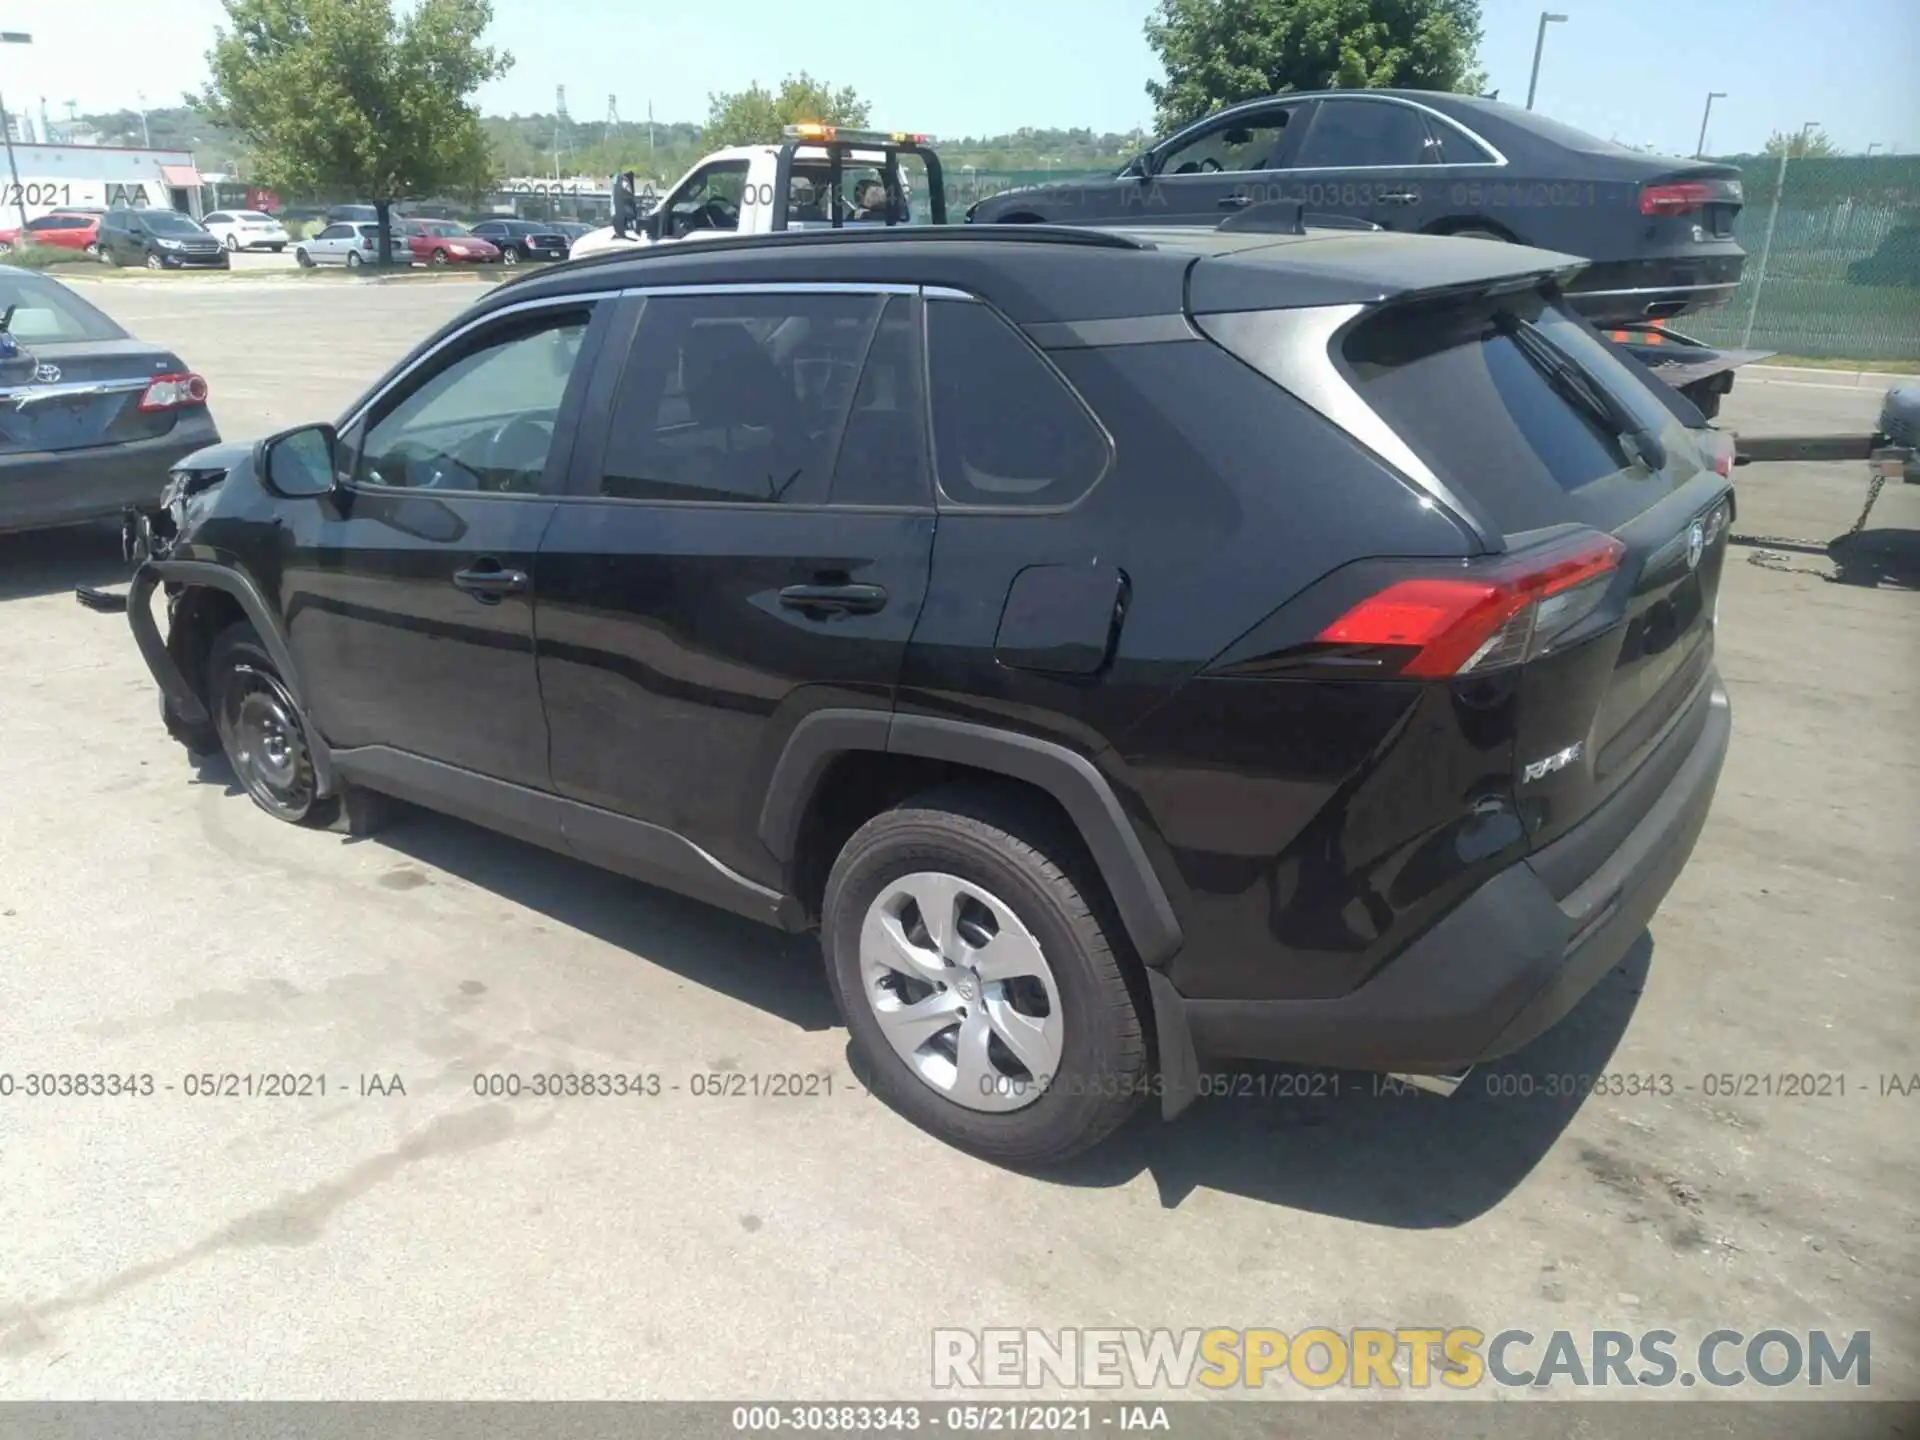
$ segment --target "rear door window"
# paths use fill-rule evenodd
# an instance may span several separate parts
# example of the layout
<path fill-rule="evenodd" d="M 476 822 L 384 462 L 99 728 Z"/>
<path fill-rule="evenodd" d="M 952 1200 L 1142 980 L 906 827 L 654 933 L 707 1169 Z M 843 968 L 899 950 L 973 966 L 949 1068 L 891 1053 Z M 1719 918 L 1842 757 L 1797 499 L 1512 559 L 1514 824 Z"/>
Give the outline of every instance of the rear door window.
<path fill-rule="evenodd" d="M 1428 136 L 1422 115 L 1410 106 L 1384 101 L 1348 99 L 1321 100 L 1293 166 L 1299 168 L 1395 167 L 1425 164 L 1428 153 Z"/>
<path fill-rule="evenodd" d="M 914 339 L 910 309 L 882 311 L 890 297 L 866 293 L 772 293 L 659 296 L 647 301 L 620 379 L 602 469 L 601 494 L 628 499 L 789 505 L 925 503 Z"/>
<path fill-rule="evenodd" d="M 1610 528 L 1651 505 L 1668 483 L 1632 465 L 1622 441 L 1609 426 L 1563 395 L 1502 328 L 1503 316 L 1533 325 L 1669 446 L 1668 474 L 1684 482 L 1693 472 L 1683 427 L 1643 380 L 1583 322 L 1538 293 L 1394 307 L 1358 326 L 1343 343 L 1345 365 L 1361 396 L 1449 486 L 1472 497 L 1508 533 L 1576 520 Z"/>
<path fill-rule="evenodd" d="M 1107 468 L 1112 450 L 1106 433 L 1079 397 L 1038 350 L 986 304 L 938 298 L 927 302 L 927 327 L 937 476 L 942 494 L 950 503 L 979 506 L 1057 507 L 1075 502 L 1096 484 Z"/>
<path fill-rule="evenodd" d="M 101 312 L 59 283 L 23 272 L 0 273 L 0 312 L 12 306 L 14 312 L 9 331 L 22 344 L 123 339 L 126 333 Z"/>

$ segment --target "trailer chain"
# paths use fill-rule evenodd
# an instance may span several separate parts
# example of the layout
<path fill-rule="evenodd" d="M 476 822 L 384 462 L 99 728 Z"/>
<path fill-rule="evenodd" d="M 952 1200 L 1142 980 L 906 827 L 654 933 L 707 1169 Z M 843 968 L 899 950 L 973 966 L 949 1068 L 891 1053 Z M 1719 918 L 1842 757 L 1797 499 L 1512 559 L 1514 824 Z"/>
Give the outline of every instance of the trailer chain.
<path fill-rule="evenodd" d="M 1866 499 L 1861 511 L 1847 531 L 1833 541 L 1820 541 L 1795 537 L 1733 534 L 1728 537 L 1728 544 L 1754 547 L 1755 552 L 1747 557 L 1751 565 L 1790 573 L 1824 573 L 1815 568 L 1784 563 L 1788 557 L 1778 552 L 1787 551 L 1827 556 L 1833 543 L 1851 538 L 1861 533 L 1888 479 L 1887 473 L 1876 470 L 1871 476 Z M 1833 579 L 1835 575 L 1827 574 L 1824 578 Z"/>

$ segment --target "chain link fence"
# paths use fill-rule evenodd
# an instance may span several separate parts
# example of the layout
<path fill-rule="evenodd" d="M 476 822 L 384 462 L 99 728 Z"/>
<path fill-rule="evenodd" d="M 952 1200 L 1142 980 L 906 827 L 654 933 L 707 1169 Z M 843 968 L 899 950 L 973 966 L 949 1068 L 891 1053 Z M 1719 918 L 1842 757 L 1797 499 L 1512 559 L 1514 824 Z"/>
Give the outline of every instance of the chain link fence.
<path fill-rule="evenodd" d="M 1920 156 L 1789 159 L 1744 157 L 1727 161 L 1742 167 L 1747 200 L 1736 222 L 1736 234 L 1748 256 L 1739 290 L 1728 305 L 1678 321 L 1677 329 L 1710 343 L 1768 349 L 1792 356 L 1869 362 L 1920 360 Z"/>

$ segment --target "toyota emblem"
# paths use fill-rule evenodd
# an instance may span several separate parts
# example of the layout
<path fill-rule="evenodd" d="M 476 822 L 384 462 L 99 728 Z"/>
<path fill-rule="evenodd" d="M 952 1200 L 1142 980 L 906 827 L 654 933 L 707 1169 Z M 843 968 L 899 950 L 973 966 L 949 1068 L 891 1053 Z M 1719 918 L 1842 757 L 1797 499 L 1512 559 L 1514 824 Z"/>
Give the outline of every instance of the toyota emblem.
<path fill-rule="evenodd" d="M 62 373 L 58 366 L 48 363 L 42 363 L 36 366 L 34 374 L 35 380 L 42 383 L 55 383 L 59 381 Z"/>
<path fill-rule="evenodd" d="M 1705 545 L 1705 533 L 1703 523 L 1696 519 L 1690 526 L 1687 538 L 1687 565 L 1689 570 L 1696 569 L 1703 556 Z"/>

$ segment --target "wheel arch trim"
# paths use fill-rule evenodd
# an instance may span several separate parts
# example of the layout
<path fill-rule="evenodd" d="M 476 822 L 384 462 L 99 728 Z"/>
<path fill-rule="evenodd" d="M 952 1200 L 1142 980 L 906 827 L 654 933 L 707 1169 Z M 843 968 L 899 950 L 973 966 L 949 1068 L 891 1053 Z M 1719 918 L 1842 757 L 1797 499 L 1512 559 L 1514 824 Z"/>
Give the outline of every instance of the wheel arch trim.
<path fill-rule="evenodd" d="M 806 716 L 793 730 L 770 777 L 758 824 L 761 841 L 784 866 L 794 858 L 804 817 L 830 764 L 850 752 L 881 752 L 961 764 L 1030 784 L 1054 797 L 1087 846 L 1137 952 L 1149 968 L 1161 967 L 1179 951 L 1184 938 L 1175 910 L 1135 828 L 1108 781 L 1088 757 L 1048 739 L 947 718 L 828 708 Z"/>
<path fill-rule="evenodd" d="M 165 694 L 191 717 L 193 708 L 205 714 L 204 701 L 191 690 L 161 638 L 147 602 L 155 583 L 163 582 L 223 591 L 237 602 L 272 659 L 280 679 L 297 703 L 308 731 L 307 739 L 321 798 L 336 792 L 336 781 L 329 748 L 315 731 L 308 709 L 308 699 L 283 628 L 273 608 L 249 575 L 236 568 L 204 561 L 182 560 L 147 560 L 141 567 L 130 592 L 129 619 L 139 648 Z"/>

